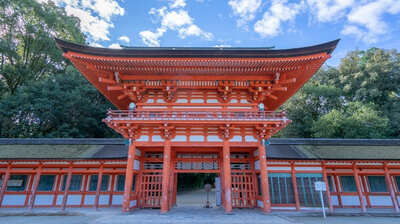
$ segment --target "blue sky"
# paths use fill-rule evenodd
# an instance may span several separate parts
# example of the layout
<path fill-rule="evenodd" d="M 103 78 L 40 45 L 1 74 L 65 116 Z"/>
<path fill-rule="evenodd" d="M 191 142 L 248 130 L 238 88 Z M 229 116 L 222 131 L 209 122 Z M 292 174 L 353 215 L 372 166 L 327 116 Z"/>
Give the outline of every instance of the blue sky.
<path fill-rule="evenodd" d="M 136 0 L 38 0 L 39 2 L 52 1 L 65 8 L 68 14 L 77 16 L 82 20 L 81 27 L 88 37 L 89 45 L 116 48 L 120 45 L 139 46 L 145 46 L 236 47 L 263 47 L 274 46 L 278 49 L 308 46 L 340 38 L 341 42 L 328 63 L 336 66 L 348 51 L 373 47 L 378 47 L 388 49 L 400 49 L 400 0 L 299 0 L 293 1 L 283 0 Z"/>

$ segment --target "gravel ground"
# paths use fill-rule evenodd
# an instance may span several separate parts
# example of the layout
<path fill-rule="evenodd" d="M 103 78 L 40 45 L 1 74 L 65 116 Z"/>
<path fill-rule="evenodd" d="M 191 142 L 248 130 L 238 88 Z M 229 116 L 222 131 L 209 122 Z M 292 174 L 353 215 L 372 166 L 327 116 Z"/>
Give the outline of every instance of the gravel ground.
<path fill-rule="evenodd" d="M 201 191 L 190 192 L 184 192 L 180 194 L 177 200 L 178 205 L 166 214 L 160 214 L 159 209 L 146 209 L 136 210 L 130 213 L 122 213 L 120 208 L 107 208 L 96 210 L 92 208 L 69 209 L 63 214 L 59 209 L 39 208 L 30 211 L 26 209 L 0 209 L 0 224 L 126 224 L 130 223 L 137 224 L 164 224 L 168 223 L 179 224 L 211 224 L 215 223 L 230 224 L 290 224 L 296 223 L 301 224 L 356 224 L 360 223 L 365 224 L 400 224 L 400 216 L 395 217 L 391 211 L 380 212 L 378 215 L 373 215 L 359 216 L 356 209 L 353 213 L 349 212 L 340 216 L 330 216 L 326 219 L 322 218 L 319 213 L 308 213 L 286 212 L 273 211 L 271 214 L 265 214 L 257 209 L 234 209 L 232 214 L 225 214 L 223 209 L 213 206 L 213 208 L 202 208 L 206 200 L 205 192 Z M 215 196 L 210 194 L 211 203 L 215 205 Z"/>

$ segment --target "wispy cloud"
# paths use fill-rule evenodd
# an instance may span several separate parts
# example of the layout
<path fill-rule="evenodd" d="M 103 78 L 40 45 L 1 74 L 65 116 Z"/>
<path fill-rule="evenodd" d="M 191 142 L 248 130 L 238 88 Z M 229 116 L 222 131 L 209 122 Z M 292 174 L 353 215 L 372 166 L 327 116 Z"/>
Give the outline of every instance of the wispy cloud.
<path fill-rule="evenodd" d="M 124 8 L 122 8 L 116 0 L 36 0 L 39 2 L 47 2 L 52 1 L 57 5 L 65 8 L 67 14 L 75 16 L 79 18 L 81 22 L 80 24 L 81 30 L 89 36 L 89 41 L 96 43 L 98 41 L 106 41 L 110 40 L 110 29 L 114 27 L 114 25 L 111 19 L 114 16 L 123 16 L 125 12 Z"/>
<path fill-rule="evenodd" d="M 149 11 L 149 15 L 156 16 L 159 26 L 156 31 L 146 30 L 141 31 L 139 34 L 142 40 L 145 45 L 155 47 L 160 46 L 160 38 L 169 30 L 177 31 L 178 35 L 181 39 L 191 36 L 195 36 L 203 38 L 209 40 L 213 38 L 213 34 L 209 32 L 202 30 L 199 26 L 194 23 L 194 19 L 190 16 L 188 11 L 184 7 L 186 6 L 186 2 L 183 0 L 169 0 L 168 8 L 167 6 L 165 6 L 157 9 L 153 8 Z"/>

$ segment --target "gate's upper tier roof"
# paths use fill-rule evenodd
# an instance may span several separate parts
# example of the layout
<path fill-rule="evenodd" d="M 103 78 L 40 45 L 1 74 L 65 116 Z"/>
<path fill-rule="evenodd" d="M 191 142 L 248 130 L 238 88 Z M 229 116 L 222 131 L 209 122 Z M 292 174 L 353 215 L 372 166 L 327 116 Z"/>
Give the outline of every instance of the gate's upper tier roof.
<path fill-rule="evenodd" d="M 125 57 L 170 57 L 185 58 L 190 57 L 203 58 L 278 58 L 302 56 L 323 53 L 330 54 L 335 48 L 340 39 L 321 44 L 302 48 L 282 49 L 274 49 L 258 47 L 252 48 L 228 48 L 220 47 L 222 48 L 214 47 L 124 47 L 121 49 L 114 49 L 93 47 L 69 42 L 60 39 L 56 39 L 56 42 L 59 48 L 63 50 L 65 53 L 70 51 L 85 54 L 102 56 Z"/>

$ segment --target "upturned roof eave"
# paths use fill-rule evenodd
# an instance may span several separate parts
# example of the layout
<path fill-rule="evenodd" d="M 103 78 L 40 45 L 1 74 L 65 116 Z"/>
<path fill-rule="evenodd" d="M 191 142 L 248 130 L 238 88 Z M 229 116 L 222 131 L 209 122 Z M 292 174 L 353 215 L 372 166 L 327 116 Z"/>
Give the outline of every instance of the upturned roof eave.
<path fill-rule="evenodd" d="M 120 49 L 101 48 L 78 44 L 55 38 L 56 44 L 64 53 L 73 52 L 90 55 L 97 56 L 122 57 L 141 57 L 160 58 L 165 57 L 188 58 L 281 58 L 303 56 L 324 53 L 331 54 L 335 48 L 340 39 L 335 40 L 317 45 L 299 48 L 285 49 L 254 48 L 229 48 L 207 47 L 128 47 Z"/>

